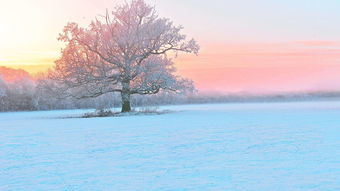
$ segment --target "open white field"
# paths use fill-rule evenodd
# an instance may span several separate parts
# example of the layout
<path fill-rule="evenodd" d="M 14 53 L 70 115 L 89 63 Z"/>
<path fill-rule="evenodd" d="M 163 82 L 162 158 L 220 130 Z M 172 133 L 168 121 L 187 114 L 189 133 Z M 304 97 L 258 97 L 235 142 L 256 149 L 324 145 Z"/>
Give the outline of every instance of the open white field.
<path fill-rule="evenodd" d="M 0 113 L 0 190 L 50 190 L 129 190 L 133 191 L 140 190 L 150 191 L 154 190 L 179 191 L 189 190 L 274 191 L 297 191 L 304 190 L 323 191 L 340 190 L 340 102 L 294 102 L 290 103 L 222 104 L 170 106 L 164 107 L 178 112 L 161 115 L 81 119 L 77 118 L 65 119 L 59 117 L 73 115 L 85 112 L 81 110 L 34 112 Z"/>

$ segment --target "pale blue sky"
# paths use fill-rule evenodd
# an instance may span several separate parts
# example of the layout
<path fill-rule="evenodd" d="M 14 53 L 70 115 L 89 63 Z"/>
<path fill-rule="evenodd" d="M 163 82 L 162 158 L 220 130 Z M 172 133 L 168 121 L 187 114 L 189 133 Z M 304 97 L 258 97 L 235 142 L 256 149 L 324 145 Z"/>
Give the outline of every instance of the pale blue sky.
<path fill-rule="evenodd" d="M 176 23 L 181 23 L 201 37 L 202 36 L 206 39 L 221 40 L 221 38 L 228 41 L 247 41 L 251 40 L 262 41 L 279 41 L 312 40 L 340 40 L 340 24 L 337 23 L 340 21 L 340 0 L 236 0 L 170 0 L 148 0 L 151 2 L 155 2 L 160 13 L 176 20 Z"/>
<path fill-rule="evenodd" d="M 248 90 L 252 88 L 258 90 L 264 87 L 273 90 L 277 88 L 290 90 L 313 89 L 339 89 L 340 40 L 340 0 L 145 0 L 151 4 L 155 4 L 160 16 L 170 18 L 176 25 L 183 25 L 185 29 L 184 33 L 198 41 L 202 48 L 198 57 L 181 57 L 183 60 L 177 60 L 179 69 L 184 75 L 193 79 L 200 88 L 209 88 L 222 89 L 227 86 L 231 90 Z M 105 13 L 106 8 L 111 9 L 122 0 L 11 0 L 1 2 L 0 11 L 0 65 L 24 65 L 33 72 L 41 70 L 31 65 L 44 65 L 49 68 L 60 55 L 60 49 L 64 46 L 57 41 L 58 34 L 69 21 L 76 22 L 84 26 L 88 25 L 92 19 Z M 275 75 L 276 80 L 267 81 Z M 232 70 L 235 66 L 238 70 Z M 223 72 L 222 76 L 219 72 Z M 247 78 L 239 78 L 243 76 Z"/>
<path fill-rule="evenodd" d="M 199 41 L 202 45 L 210 43 L 268 43 L 300 41 L 340 41 L 340 35 L 340 0 L 208 0 L 145 0 L 151 4 L 155 4 L 160 16 L 171 18 L 176 24 L 185 26 L 185 33 Z M 90 20 L 101 14 L 105 13 L 106 8 L 110 9 L 123 0 L 10 0 L 2 3 L 0 7 L 0 63 L 8 63 L 15 58 L 26 57 L 33 52 L 37 55 L 49 56 L 58 54 L 62 46 L 56 39 L 59 33 L 67 22 L 72 21 L 85 25 L 89 24 Z M 32 63 L 36 61 L 28 62 L 26 59 L 26 63 Z"/>

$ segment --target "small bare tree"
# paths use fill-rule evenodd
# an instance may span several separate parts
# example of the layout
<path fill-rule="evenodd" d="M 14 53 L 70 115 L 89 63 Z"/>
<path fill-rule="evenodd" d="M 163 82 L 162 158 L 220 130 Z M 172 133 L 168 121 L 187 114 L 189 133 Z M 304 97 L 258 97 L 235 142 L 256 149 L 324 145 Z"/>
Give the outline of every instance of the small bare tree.
<path fill-rule="evenodd" d="M 87 98 L 96 97 L 109 92 L 120 92 L 122 100 L 122 112 L 128 112 L 131 110 L 130 103 L 130 96 L 133 94 L 155 94 L 162 90 L 179 91 L 187 90 L 193 88 L 192 81 L 176 75 L 174 65 L 170 58 L 168 53 L 172 52 L 174 56 L 179 52 L 193 53 L 198 54 L 199 47 L 195 40 L 186 40 L 186 36 L 181 34 L 182 26 L 176 26 L 168 19 L 159 17 L 156 13 L 154 7 L 148 5 L 142 0 L 132 0 L 132 3 L 126 3 L 116 7 L 111 13 L 107 13 L 102 19 L 97 19 L 93 21 L 88 28 L 79 27 L 76 23 L 69 23 L 60 35 L 59 40 L 65 42 L 66 46 L 62 51 L 62 55 L 60 59 L 56 61 L 54 69 L 50 74 L 51 79 L 57 81 L 59 89 L 62 89 L 65 94 L 78 98 Z"/>

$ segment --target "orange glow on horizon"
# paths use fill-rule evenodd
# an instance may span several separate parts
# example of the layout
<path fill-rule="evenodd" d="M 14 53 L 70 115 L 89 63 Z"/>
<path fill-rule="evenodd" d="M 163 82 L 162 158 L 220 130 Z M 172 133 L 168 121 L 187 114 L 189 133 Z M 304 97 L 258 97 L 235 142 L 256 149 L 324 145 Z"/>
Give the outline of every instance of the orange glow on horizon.
<path fill-rule="evenodd" d="M 176 61 L 180 74 L 193 79 L 200 90 L 205 91 L 230 92 L 267 93 L 273 92 L 314 91 L 330 91 L 340 89 L 340 71 L 340 42 L 336 41 L 296 41 L 298 42 L 280 43 L 263 43 L 241 44 L 209 44 L 203 47 L 199 56 L 185 55 L 180 56 Z"/>
<path fill-rule="evenodd" d="M 196 39 L 202 47 L 199 56 L 180 54 L 178 58 L 174 59 L 178 68 L 178 73 L 195 81 L 197 87 L 203 91 L 218 91 L 227 92 L 250 91 L 254 92 L 271 91 L 340 90 L 340 59 L 340 42 L 337 34 L 340 29 L 335 24 L 334 15 L 339 14 L 335 6 L 319 1 L 324 7 L 318 6 L 316 10 L 301 6 L 295 14 L 288 16 L 286 12 L 281 12 L 282 7 L 272 2 L 267 4 L 273 6 L 270 13 L 271 17 L 262 13 L 266 13 L 261 3 L 250 3 L 218 1 L 213 3 L 204 1 L 190 2 L 156 1 L 147 0 L 150 4 L 155 4 L 160 16 L 170 18 L 176 24 L 184 25 L 185 34 Z M 32 75 L 46 71 L 53 66 L 54 61 L 60 56 L 60 48 L 64 46 L 57 40 L 58 34 L 68 22 L 76 22 L 83 26 L 87 26 L 96 16 L 105 12 L 106 8 L 111 9 L 118 3 L 124 1 L 100 0 L 96 1 L 86 0 L 33 1 L 14 0 L 5 2 L 0 8 L 0 65 L 17 69 L 24 69 Z M 296 1 L 286 2 L 281 5 L 298 8 Z M 239 12 L 237 8 L 242 8 L 246 12 Z M 308 40 L 295 41 L 304 38 Z M 181 3 L 180 8 L 177 3 Z M 176 12 L 171 11 L 176 8 Z"/>
<path fill-rule="evenodd" d="M 203 44 L 201 52 L 198 56 L 181 54 L 174 60 L 178 69 L 178 73 L 186 77 L 193 79 L 199 90 L 204 91 L 233 92 L 272 92 L 333 90 L 340 89 L 340 85 L 336 82 L 340 81 L 340 42 L 322 41 L 299 41 L 301 42 L 279 43 L 225 44 Z M 34 53 L 35 57 L 31 59 L 20 59 L 16 61 L 13 59 L 10 64 L 0 64 L 12 68 L 23 69 L 33 75 L 46 71 L 53 66 L 53 62 L 58 58 L 58 54 L 54 53 L 44 54 L 38 54 Z"/>

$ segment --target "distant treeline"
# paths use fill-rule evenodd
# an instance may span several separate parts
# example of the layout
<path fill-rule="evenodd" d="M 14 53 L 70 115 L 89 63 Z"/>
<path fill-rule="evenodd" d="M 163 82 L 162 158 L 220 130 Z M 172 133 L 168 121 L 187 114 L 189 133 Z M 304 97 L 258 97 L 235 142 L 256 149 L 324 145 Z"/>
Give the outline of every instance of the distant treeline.
<path fill-rule="evenodd" d="M 105 108 L 120 107 L 121 102 L 119 94 L 109 93 L 96 98 L 78 100 L 72 98 L 58 99 L 55 95 L 48 93 L 41 88 L 40 89 L 39 83 L 30 79 L 26 79 L 14 82 L 6 82 L 0 78 L 0 112 L 11 111 L 25 111 L 44 110 L 67 109 L 95 108 L 100 109 Z M 321 92 L 305 93 L 287 94 L 265 95 L 256 95 L 234 94 L 227 95 L 209 94 L 203 94 L 197 93 L 188 95 L 168 93 L 169 92 L 160 92 L 159 94 L 146 96 L 133 96 L 131 101 L 133 106 L 155 106 L 173 104 L 188 104 L 211 103 L 242 102 L 264 102 L 287 101 L 321 100 L 333 100 L 340 99 L 340 92 Z"/>

